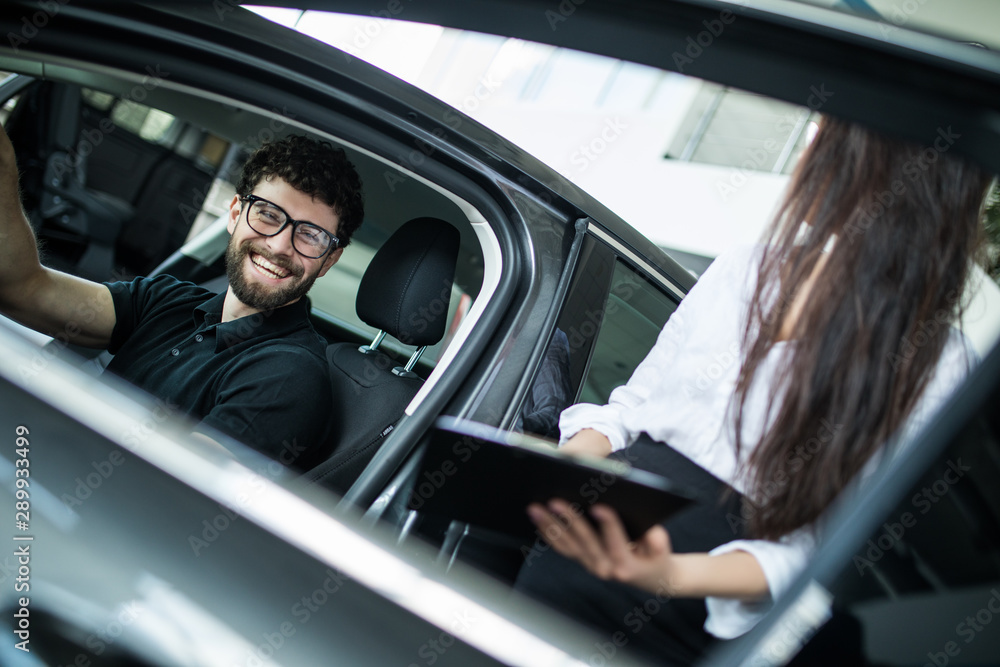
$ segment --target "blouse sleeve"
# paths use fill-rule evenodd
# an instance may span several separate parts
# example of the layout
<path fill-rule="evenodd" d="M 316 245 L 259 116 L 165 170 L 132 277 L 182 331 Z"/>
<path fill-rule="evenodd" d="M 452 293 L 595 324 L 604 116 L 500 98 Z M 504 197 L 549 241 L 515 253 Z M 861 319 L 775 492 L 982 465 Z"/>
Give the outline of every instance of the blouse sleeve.
<path fill-rule="evenodd" d="M 804 568 L 815 547 L 815 537 L 811 529 L 803 528 L 776 541 L 756 540 L 739 540 L 727 543 L 709 552 L 713 556 L 736 551 L 746 551 L 756 558 L 765 575 L 770 594 L 761 600 L 751 601 L 727 598 L 709 597 L 705 599 L 708 616 L 704 627 L 707 632 L 722 639 L 733 639 L 751 630 L 771 608 L 774 600 L 787 590 L 797 576 Z"/>

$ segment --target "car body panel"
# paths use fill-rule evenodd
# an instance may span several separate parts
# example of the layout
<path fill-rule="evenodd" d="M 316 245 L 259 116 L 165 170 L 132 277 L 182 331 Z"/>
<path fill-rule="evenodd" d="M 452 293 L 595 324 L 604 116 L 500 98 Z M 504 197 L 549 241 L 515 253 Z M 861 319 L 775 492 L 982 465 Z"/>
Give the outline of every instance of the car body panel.
<path fill-rule="evenodd" d="M 5 609 L 28 608 L 31 620 L 28 649 L 53 664 L 72 664 L 80 655 L 145 664 L 407 664 L 431 659 L 442 664 L 536 664 L 540 653 L 548 664 L 570 664 L 565 653 L 522 630 L 496 610 L 507 607 L 518 621 L 538 612 L 523 600 L 504 601 L 507 591 L 464 572 L 452 572 L 445 587 L 430 551 L 411 546 L 408 556 L 392 553 L 392 537 L 360 526 L 352 516 L 331 517 L 331 498 L 322 494 L 307 502 L 287 489 L 289 476 L 267 460 L 247 451 L 244 466 L 198 448 L 162 401 L 135 401 L 117 392 L 129 389 L 124 383 L 96 384 L 57 358 L 41 357 L 35 348 L 4 329 L 4 428 L 27 439 L 25 455 L 4 455 L 2 465 L 11 504 L 15 469 L 27 468 L 33 510 L 14 547 L 28 551 L 16 590 L 17 557 L 8 557 L 2 598 Z M 572 637 L 573 629 L 539 617 L 533 634 Z M 239 591 L 250 593 L 259 603 L 248 606 Z M 484 652 L 472 646 L 482 641 L 493 645 Z M 10 378 L 23 378 L 15 391 Z M 18 592 L 30 602 L 18 605 Z"/>

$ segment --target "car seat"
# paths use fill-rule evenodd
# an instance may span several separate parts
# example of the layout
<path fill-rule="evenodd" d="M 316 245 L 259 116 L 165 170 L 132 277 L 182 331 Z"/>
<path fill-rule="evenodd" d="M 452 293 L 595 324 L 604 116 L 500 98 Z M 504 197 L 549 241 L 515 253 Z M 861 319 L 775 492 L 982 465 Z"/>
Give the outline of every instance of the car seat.
<path fill-rule="evenodd" d="M 424 349 L 440 341 L 445 333 L 461 235 L 455 227 L 437 218 L 421 217 L 409 221 L 399 228 L 377 252 L 364 273 L 357 292 L 356 309 L 361 320 L 379 330 L 371 345 L 358 347 L 355 343 L 335 343 L 326 348 L 334 399 L 330 414 L 331 431 L 326 444 L 331 454 L 327 460 L 307 473 L 306 477 L 341 494 L 355 481 L 402 416 L 406 407 L 423 384 L 423 380 L 412 370 Z M 379 347 L 387 334 L 415 349 L 405 366 L 400 366 Z"/>

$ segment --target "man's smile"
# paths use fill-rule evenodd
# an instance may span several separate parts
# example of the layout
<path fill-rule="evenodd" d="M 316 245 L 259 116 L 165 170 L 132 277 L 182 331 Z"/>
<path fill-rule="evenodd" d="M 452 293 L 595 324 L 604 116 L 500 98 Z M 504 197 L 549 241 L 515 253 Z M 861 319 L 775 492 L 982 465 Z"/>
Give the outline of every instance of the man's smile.
<path fill-rule="evenodd" d="M 272 262 L 255 252 L 248 252 L 247 255 L 255 269 L 265 277 L 275 280 L 280 280 L 292 275 L 291 271 Z"/>

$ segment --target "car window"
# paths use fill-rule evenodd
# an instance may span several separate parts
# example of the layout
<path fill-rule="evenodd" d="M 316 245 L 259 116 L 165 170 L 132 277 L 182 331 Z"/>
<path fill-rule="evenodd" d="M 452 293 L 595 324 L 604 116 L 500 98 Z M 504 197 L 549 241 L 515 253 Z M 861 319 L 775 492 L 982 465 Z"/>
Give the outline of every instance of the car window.
<path fill-rule="evenodd" d="M 548 438 L 558 438 L 558 416 L 563 409 L 576 402 L 605 404 L 614 389 L 626 383 L 634 370 L 653 346 L 660 331 L 678 303 L 624 259 L 618 256 L 607 246 L 588 237 L 564 306 L 530 391 L 521 410 L 521 429 Z"/>
<path fill-rule="evenodd" d="M 0 107 L 0 123 L 5 125 L 12 111 L 16 105 L 20 97 L 19 95 L 15 95 L 4 101 Z M 14 74 L 5 72 L 0 72 L 0 84 L 15 76 Z"/>
<path fill-rule="evenodd" d="M 148 274 L 183 244 L 230 149 L 230 142 L 177 115 L 130 98 L 147 98 L 148 89 L 140 85 L 123 94 L 67 83 L 21 77 L 28 82 L 19 94 L 3 101 L 2 121 L 14 144 L 22 170 L 21 185 L 26 210 L 39 238 L 45 242 L 47 263 L 52 267 L 94 280 L 110 280 Z"/>
<path fill-rule="evenodd" d="M 123 279 L 160 270 L 197 282 L 211 280 L 223 272 L 221 254 L 226 236 L 215 223 L 228 212 L 241 166 L 252 151 L 279 131 L 292 132 L 287 122 L 220 105 L 193 105 L 182 95 L 139 86 L 120 91 L 112 80 L 107 88 L 33 79 L 24 75 L 15 75 L 28 85 L 2 103 L 0 117 L 14 141 L 20 164 L 29 167 L 21 177 L 26 209 L 39 236 L 46 245 L 46 261 L 50 266 L 95 280 Z M 455 281 L 449 298 L 448 325 L 443 340 L 425 350 L 419 362 L 425 377 L 451 342 L 483 286 L 484 254 L 460 206 L 410 175 L 402 174 L 386 186 L 386 170 L 360 153 L 349 150 L 366 186 L 366 220 L 340 261 L 309 293 L 315 316 L 327 325 L 322 332 L 330 339 L 370 342 L 378 332 L 356 316 L 356 294 L 360 280 L 377 249 L 402 222 L 421 215 L 442 218 L 458 228 L 463 238 Z M 42 177 L 49 164 L 32 169 L 38 155 L 52 154 L 46 127 L 58 121 L 67 129 L 63 140 L 73 170 L 62 170 L 71 182 L 59 186 L 83 188 L 88 196 L 112 204 L 116 215 L 92 217 L 65 204 L 56 211 L 51 201 L 69 201 Z M 163 262 L 188 241 L 216 248 L 203 256 L 206 267 L 163 266 Z M 389 337 L 382 345 L 404 363 L 414 350 Z M 97 263 L 81 258 L 100 257 Z"/>
<path fill-rule="evenodd" d="M 580 390 L 579 401 L 600 404 L 605 404 L 615 388 L 626 383 L 637 365 L 645 358 L 667 320 L 677 307 L 675 302 L 641 274 L 619 258 L 615 263 L 609 292 L 604 309 L 604 322 L 597 337 L 591 361 Z"/>
<path fill-rule="evenodd" d="M 83 100 L 94 108 L 107 113 L 114 124 L 128 130 L 146 140 L 156 143 L 167 144 L 174 133 L 175 126 L 182 125 L 173 115 L 131 100 L 117 98 L 113 95 L 94 90 L 83 88 L 82 93 Z"/>

